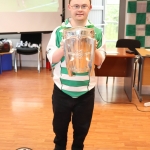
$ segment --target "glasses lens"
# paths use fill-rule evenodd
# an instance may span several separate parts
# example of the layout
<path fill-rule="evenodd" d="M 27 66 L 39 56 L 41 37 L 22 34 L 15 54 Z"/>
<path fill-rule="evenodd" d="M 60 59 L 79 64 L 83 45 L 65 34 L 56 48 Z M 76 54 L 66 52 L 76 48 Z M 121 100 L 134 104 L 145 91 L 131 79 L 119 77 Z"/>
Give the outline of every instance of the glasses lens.
<path fill-rule="evenodd" d="M 82 5 L 81 7 L 82 9 L 86 9 L 87 7 L 87 5 Z"/>

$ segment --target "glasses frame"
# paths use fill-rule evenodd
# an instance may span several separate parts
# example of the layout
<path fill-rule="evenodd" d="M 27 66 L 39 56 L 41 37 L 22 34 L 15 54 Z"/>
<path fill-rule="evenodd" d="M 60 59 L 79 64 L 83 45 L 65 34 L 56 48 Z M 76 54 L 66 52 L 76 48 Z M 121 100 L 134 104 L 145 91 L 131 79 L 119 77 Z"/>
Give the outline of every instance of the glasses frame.
<path fill-rule="evenodd" d="M 85 4 L 81 5 L 76 4 L 72 6 L 70 5 L 74 10 L 81 10 L 79 9 L 83 10 L 86 10 L 87 8 L 90 9 L 90 7 L 89 6 Z"/>

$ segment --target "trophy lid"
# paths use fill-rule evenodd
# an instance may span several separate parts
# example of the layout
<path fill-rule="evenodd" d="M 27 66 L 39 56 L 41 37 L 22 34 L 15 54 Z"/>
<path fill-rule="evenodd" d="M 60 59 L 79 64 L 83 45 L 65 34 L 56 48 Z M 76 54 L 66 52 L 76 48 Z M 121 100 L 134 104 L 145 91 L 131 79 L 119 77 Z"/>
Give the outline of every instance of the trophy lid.
<path fill-rule="evenodd" d="M 78 27 L 68 28 L 70 29 L 64 29 L 63 32 L 63 38 L 66 39 L 71 37 L 74 36 L 80 37 L 81 36 L 88 36 L 92 38 L 94 38 L 95 34 L 94 29 L 92 28 L 88 28 L 80 26 L 76 26 Z"/>

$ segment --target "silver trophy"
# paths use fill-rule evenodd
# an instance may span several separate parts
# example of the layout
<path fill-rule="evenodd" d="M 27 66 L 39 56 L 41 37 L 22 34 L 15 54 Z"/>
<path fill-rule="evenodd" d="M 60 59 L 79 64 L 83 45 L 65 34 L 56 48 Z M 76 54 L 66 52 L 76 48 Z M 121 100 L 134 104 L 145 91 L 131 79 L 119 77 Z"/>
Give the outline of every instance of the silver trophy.
<path fill-rule="evenodd" d="M 90 76 L 91 75 L 94 75 L 94 59 L 95 55 L 96 43 L 94 29 L 90 28 L 80 27 L 81 26 L 73 28 L 68 29 L 64 29 L 63 33 L 64 45 L 64 53 L 66 61 L 66 65 L 68 72 L 69 76 L 73 76 L 73 73 L 83 73 L 88 72 Z"/>

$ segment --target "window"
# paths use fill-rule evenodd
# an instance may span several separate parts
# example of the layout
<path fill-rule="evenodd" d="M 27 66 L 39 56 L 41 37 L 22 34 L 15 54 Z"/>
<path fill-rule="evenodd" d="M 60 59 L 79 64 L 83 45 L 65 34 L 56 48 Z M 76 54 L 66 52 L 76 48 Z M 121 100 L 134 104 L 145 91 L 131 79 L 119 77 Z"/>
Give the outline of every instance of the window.
<path fill-rule="evenodd" d="M 107 48 L 114 48 L 116 46 L 116 42 L 118 39 L 118 30 L 119 12 L 119 1 L 121 0 L 92 0 L 92 9 L 89 15 L 89 18 L 93 24 L 99 28 L 102 28 L 103 32 L 105 36 Z"/>
<path fill-rule="evenodd" d="M 119 14 L 119 0 L 107 0 L 105 7 L 105 30 L 104 30 L 106 41 L 107 48 L 111 48 L 116 46 L 116 42 L 118 39 L 118 30 Z"/>

